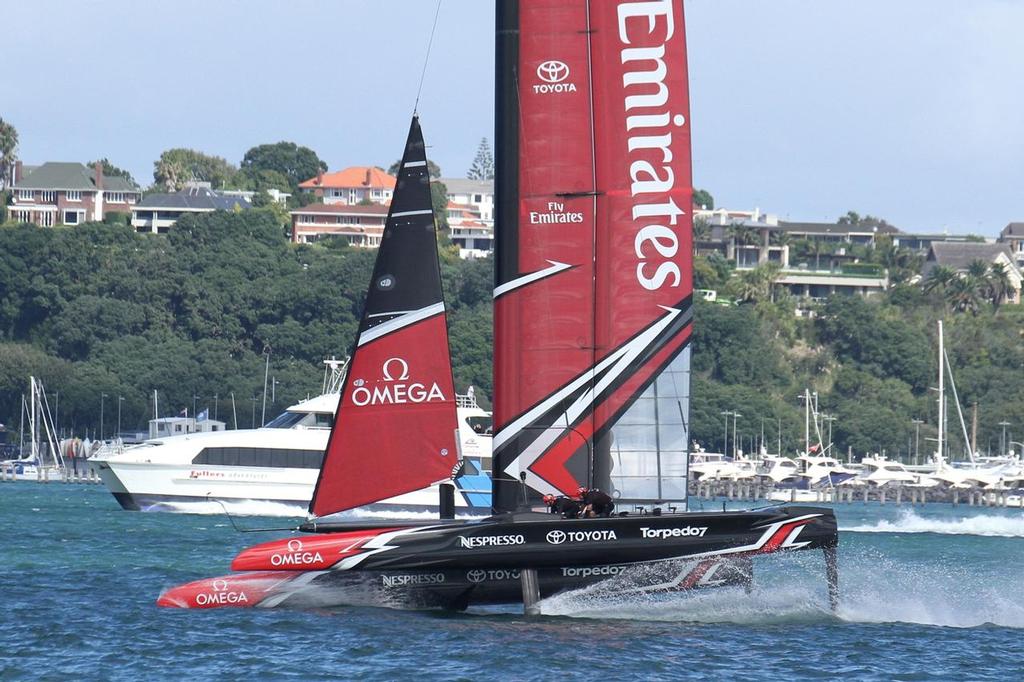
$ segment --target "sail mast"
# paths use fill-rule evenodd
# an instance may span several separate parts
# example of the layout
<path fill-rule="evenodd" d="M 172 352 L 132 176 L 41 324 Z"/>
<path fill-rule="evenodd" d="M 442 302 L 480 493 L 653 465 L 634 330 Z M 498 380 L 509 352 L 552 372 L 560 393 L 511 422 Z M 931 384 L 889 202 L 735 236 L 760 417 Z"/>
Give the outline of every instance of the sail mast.
<path fill-rule="evenodd" d="M 621 3 L 554 0 L 499 2 L 497 17 L 497 110 L 496 222 L 494 510 L 512 510 L 521 498 L 520 475 L 532 493 L 573 493 L 578 485 L 593 484 L 618 496 L 623 502 L 654 503 L 685 500 L 689 412 L 689 342 L 692 317 L 692 189 L 684 22 L 681 2 Z"/>
<path fill-rule="evenodd" d="M 939 458 L 945 458 L 944 443 L 945 415 L 944 384 L 944 359 L 945 355 L 944 350 L 943 323 L 940 319 L 937 324 L 938 328 L 938 353 L 939 369 L 938 398 L 938 431 L 937 435 L 938 451 Z"/>

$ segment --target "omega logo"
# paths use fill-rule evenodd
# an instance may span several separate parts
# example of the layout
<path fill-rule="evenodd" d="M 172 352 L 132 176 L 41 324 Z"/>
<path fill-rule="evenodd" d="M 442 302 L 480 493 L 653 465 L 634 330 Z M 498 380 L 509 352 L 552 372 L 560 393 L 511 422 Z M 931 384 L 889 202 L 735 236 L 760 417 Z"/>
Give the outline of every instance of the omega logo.
<path fill-rule="evenodd" d="M 385 381 L 407 380 L 409 376 L 409 369 L 408 364 L 403 358 L 394 357 L 385 361 L 382 367 L 382 371 Z M 392 373 L 391 368 L 396 363 L 400 369 L 399 376 L 395 377 Z"/>

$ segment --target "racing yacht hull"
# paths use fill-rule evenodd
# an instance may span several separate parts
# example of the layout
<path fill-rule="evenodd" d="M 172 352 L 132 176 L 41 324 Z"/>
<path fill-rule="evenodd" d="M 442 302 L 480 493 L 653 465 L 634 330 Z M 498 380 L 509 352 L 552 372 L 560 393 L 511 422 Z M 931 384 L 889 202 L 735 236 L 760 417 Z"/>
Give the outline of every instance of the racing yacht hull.
<path fill-rule="evenodd" d="M 537 584 L 535 598 L 544 598 L 562 591 L 614 581 L 613 594 L 672 591 L 751 583 L 752 561 L 757 556 L 799 549 L 824 549 L 830 600 L 834 603 L 838 588 L 834 567 L 837 522 L 830 508 L 786 507 L 751 511 L 652 515 L 569 520 L 532 512 L 503 515 L 479 521 L 383 527 L 379 524 L 316 524 L 314 535 L 285 538 L 243 550 L 231 565 L 237 574 L 193 582 L 169 590 L 159 597 L 159 605 L 185 608 L 242 607 L 304 607 L 365 603 L 406 608 L 465 608 L 475 604 L 528 603 L 530 595 L 524 595 L 524 574 L 532 570 Z"/>

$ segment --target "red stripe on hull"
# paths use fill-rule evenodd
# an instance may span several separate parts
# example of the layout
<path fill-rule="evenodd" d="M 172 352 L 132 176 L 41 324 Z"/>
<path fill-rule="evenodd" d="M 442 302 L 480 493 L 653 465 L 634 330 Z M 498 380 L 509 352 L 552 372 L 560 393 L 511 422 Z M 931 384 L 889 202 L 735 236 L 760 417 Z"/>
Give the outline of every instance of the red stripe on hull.
<path fill-rule="evenodd" d="M 331 567 L 346 557 L 359 553 L 366 542 L 383 533 L 390 532 L 397 528 L 325 534 L 299 538 L 287 538 L 265 543 L 248 548 L 239 553 L 233 561 L 231 567 L 234 571 L 296 571 L 323 570 Z"/>

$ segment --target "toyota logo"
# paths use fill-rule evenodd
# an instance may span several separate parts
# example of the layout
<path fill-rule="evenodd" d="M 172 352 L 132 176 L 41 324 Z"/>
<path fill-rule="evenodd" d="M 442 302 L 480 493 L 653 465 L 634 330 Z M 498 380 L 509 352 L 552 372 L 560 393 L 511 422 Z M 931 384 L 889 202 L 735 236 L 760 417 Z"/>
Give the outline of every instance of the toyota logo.
<path fill-rule="evenodd" d="M 302 550 L 303 546 L 301 541 L 296 539 L 288 541 L 287 545 L 289 552 L 298 552 Z"/>
<path fill-rule="evenodd" d="M 228 586 L 227 581 L 223 579 L 215 579 L 212 584 L 213 590 L 216 592 L 222 592 L 227 590 Z"/>
<path fill-rule="evenodd" d="M 483 582 L 486 578 L 487 574 L 485 570 L 481 569 L 475 569 L 467 572 L 467 576 L 468 580 L 474 583 L 478 583 Z"/>
<path fill-rule="evenodd" d="M 560 530 L 553 530 L 548 533 L 546 537 L 548 543 L 557 545 L 563 543 L 566 539 L 566 533 Z"/>
<path fill-rule="evenodd" d="M 538 66 L 536 72 L 539 79 L 547 83 L 555 84 L 564 81 L 569 75 L 569 66 L 563 62 L 555 60 L 550 60 L 542 63 Z"/>

